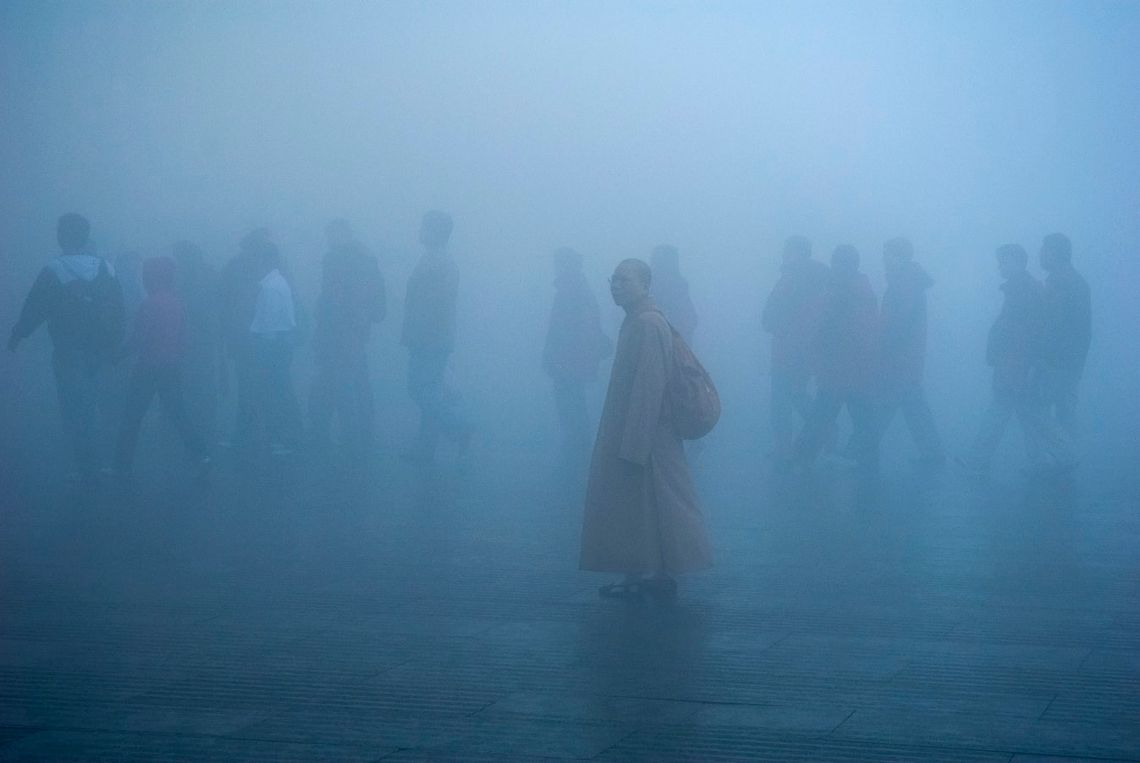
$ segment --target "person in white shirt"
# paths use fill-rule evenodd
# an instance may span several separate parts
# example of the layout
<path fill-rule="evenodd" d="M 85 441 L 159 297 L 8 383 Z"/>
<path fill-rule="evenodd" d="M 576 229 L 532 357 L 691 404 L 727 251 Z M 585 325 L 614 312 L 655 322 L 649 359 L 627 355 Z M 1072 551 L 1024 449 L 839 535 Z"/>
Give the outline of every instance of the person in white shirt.
<path fill-rule="evenodd" d="M 260 423 L 268 440 L 271 453 L 276 456 L 290 455 L 300 440 L 302 427 L 299 407 L 292 382 L 291 369 L 297 329 L 296 308 L 291 284 L 282 271 L 283 261 L 277 248 L 270 240 L 256 241 L 254 249 L 255 275 L 258 285 L 252 320 L 249 325 L 250 394 L 248 398 L 253 405 L 251 426 Z"/>

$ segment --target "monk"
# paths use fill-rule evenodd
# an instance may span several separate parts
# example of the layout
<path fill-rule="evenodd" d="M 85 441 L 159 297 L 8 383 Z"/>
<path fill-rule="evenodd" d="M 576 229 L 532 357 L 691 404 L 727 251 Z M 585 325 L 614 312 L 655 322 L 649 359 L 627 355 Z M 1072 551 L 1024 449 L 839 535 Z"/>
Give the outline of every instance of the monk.
<path fill-rule="evenodd" d="M 642 260 L 630 259 L 619 264 L 609 282 L 614 302 L 627 313 L 620 331 L 609 384 L 592 457 L 585 507 L 580 567 L 585 570 L 625 574 L 623 581 L 600 587 L 600 595 L 636 599 L 646 594 L 671 598 L 677 590 L 675 575 L 711 567 L 709 542 L 680 437 L 675 433 L 665 394 L 674 367 L 673 331 L 649 295 L 651 270 Z"/>

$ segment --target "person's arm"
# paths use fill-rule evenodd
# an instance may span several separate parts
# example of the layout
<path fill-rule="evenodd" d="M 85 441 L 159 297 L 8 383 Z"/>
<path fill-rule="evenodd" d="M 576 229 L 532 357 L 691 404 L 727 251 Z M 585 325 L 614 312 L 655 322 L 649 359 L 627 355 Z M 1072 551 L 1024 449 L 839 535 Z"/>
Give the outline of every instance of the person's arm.
<path fill-rule="evenodd" d="M 25 300 L 19 319 L 12 329 L 7 345 L 9 350 L 14 352 L 21 341 L 29 336 L 48 318 L 53 304 L 58 297 L 59 281 L 57 277 L 50 269 L 45 267 L 40 272 Z"/>

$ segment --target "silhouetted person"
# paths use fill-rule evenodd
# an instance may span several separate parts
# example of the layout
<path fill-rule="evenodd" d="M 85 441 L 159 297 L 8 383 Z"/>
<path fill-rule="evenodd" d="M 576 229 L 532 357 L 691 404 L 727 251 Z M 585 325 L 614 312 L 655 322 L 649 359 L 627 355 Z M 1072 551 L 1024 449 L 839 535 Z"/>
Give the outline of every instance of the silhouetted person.
<path fill-rule="evenodd" d="M 222 327 L 219 313 L 221 309 L 218 276 L 206 261 L 200 249 L 192 242 L 182 241 L 175 244 L 172 251 L 176 266 L 175 289 L 184 311 L 184 335 L 182 361 L 183 396 L 188 414 L 207 442 L 215 442 L 217 422 L 218 361 Z"/>
<path fill-rule="evenodd" d="M 313 344 L 315 371 L 310 391 L 309 410 L 313 439 L 320 448 L 331 444 L 331 427 L 335 413 L 344 443 L 358 453 L 364 452 L 372 443 L 374 418 L 373 394 L 368 368 L 367 347 L 372 325 L 383 320 L 386 314 L 385 284 L 376 260 L 355 237 L 349 223 L 341 218 L 330 222 L 326 229 L 329 248 L 322 261 L 322 283 L 317 305 Z"/>
<path fill-rule="evenodd" d="M 136 357 L 127 388 L 123 420 L 116 452 L 115 468 L 120 477 L 127 477 L 131 473 L 141 424 L 156 394 L 167 418 L 173 423 L 188 453 L 201 470 L 209 466 L 210 460 L 200 432 L 191 420 L 184 404 L 182 366 L 185 348 L 186 326 L 184 306 L 175 290 L 176 263 L 171 257 L 147 258 L 142 264 L 142 277 L 146 294 L 136 313 L 133 333 L 127 347 Z"/>
<path fill-rule="evenodd" d="M 19 318 L 10 335 L 7 349 L 15 351 L 19 343 L 46 321 L 53 345 L 53 368 L 64 427 L 73 447 L 79 478 L 87 482 L 94 481 L 97 473 L 95 433 L 99 370 L 110 361 L 124 334 L 124 307 L 121 289 L 110 265 L 88 252 L 90 225 L 87 219 L 74 212 L 59 217 L 56 236 L 62 253 L 41 270 L 25 301 Z"/>
<path fill-rule="evenodd" d="M 926 272 L 913 258 L 913 246 L 907 238 L 896 238 L 884 243 L 883 256 L 887 286 L 882 299 L 880 314 L 879 354 L 880 434 L 888 428 L 896 411 L 900 409 L 920 455 L 920 463 L 935 465 L 945 461 L 944 449 L 924 393 L 923 384 L 927 329 L 927 305 L 926 292 L 934 283 Z"/>
<path fill-rule="evenodd" d="M 686 460 L 682 441 L 676 432 L 665 395 L 675 362 L 672 329 L 650 296 L 651 270 L 642 260 L 626 260 L 618 265 L 611 279 L 611 296 L 627 313 L 619 334 L 611 375 L 591 463 L 585 507 L 580 563 L 580 569 L 625 574 L 623 582 L 603 586 L 599 592 L 605 596 L 635 597 L 645 593 L 670 596 L 676 593 L 675 575 L 710 567 L 711 553 L 703 519 Z"/>
<path fill-rule="evenodd" d="M 1042 269 L 1048 273 L 1044 286 L 1044 304 L 1045 320 L 1043 346 L 1043 362 L 1045 391 L 1050 408 L 1054 410 L 1058 421 L 1070 437 L 1076 437 L 1078 428 L 1077 414 L 1078 388 L 1083 373 L 1091 339 L 1091 298 L 1087 282 L 1071 265 L 1071 242 L 1064 234 L 1054 233 L 1045 237 L 1039 255 Z"/>
<path fill-rule="evenodd" d="M 257 291 L 252 319 L 248 326 L 253 399 L 253 413 L 265 433 L 272 456 L 290 455 L 299 443 L 302 427 L 299 408 L 294 390 L 291 369 L 297 335 L 297 310 L 293 288 L 284 272 L 284 263 L 275 244 L 267 240 L 259 240 L 253 248 Z M 247 436 L 240 438 L 247 442 L 251 439 Z"/>
<path fill-rule="evenodd" d="M 420 410 L 420 426 L 415 445 L 404 455 L 411 460 L 426 462 L 433 460 L 440 436 L 452 437 L 465 452 L 472 428 L 461 411 L 458 394 L 447 381 L 448 360 L 454 348 L 456 335 L 456 304 L 458 292 L 458 269 L 447 247 L 453 226 L 451 215 L 434 210 L 424 214 L 418 238 L 424 250 L 407 284 L 402 333 L 402 342 L 409 352 L 408 391 Z"/>
<path fill-rule="evenodd" d="M 659 309 L 670 323 L 691 347 L 698 322 L 698 317 L 691 296 L 688 282 L 681 273 L 679 267 L 679 253 L 676 247 L 663 244 L 657 246 L 652 250 L 650 263 L 653 276 L 652 280 L 651 295 Z"/>
<path fill-rule="evenodd" d="M 1049 413 L 1042 384 L 1044 352 L 1045 309 L 1043 286 L 1026 270 L 1028 255 L 1021 245 L 1007 244 L 998 248 L 996 254 L 1004 295 L 1001 311 L 990 330 L 987 344 L 986 359 L 993 370 L 993 396 L 971 449 L 959 461 L 969 472 L 984 473 L 988 468 L 1010 417 L 1016 414 L 1022 426 L 1031 469 L 1035 471 L 1071 469 L 1075 464 L 1066 436 Z"/>
<path fill-rule="evenodd" d="M 259 293 L 261 276 L 257 253 L 260 246 L 271 243 L 268 230 L 260 227 L 245 235 L 240 241 L 238 253 L 226 264 L 219 279 L 220 335 L 219 382 L 222 393 L 227 395 L 230 388 L 230 376 L 231 366 L 237 387 L 236 413 L 231 438 L 221 444 L 244 449 L 253 444 L 250 440 L 254 430 L 256 389 L 250 326 L 253 320 Z"/>
<path fill-rule="evenodd" d="M 583 272 L 581 255 L 573 249 L 563 247 L 554 252 L 555 296 L 550 315 L 542 359 L 543 370 L 551 377 L 559 421 L 562 429 L 564 457 L 569 461 L 587 454 L 590 443 L 589 420 L 586 399 L 586 385 L 596 379 L 599 363 L 612 352 L 612 343 L 602 330 L 598 303 Z"/>
<path fill-rule="evenodd" d="M 875 469 L 878 461 L 877 428 L 872 397 L 875 371 L 878 312 L 877 301 L 869 280 L 859 269 L 859 254 L 853 246 L 841 245 L 833 252 L 825 309 L 815 340 L 815 353 L 818 358 L 817 392 L 805 426 L 796 444 L 795 460 L 802 467 L 814 462 L 845 405 L 850 415 L 853 429 L 849 454 L 863 469 Z"/>
<path fill-rule="evenodd" d="M 812 259 L 811 245 L 803 236 L 792 236 L 784 243 L 781 275 L 766 302 L 763 314 L 763 328 L 771 334 L 771 422 L 774 439 L 774 457 L 777 464 L 785 464 L 791 458 L 793 444 L 802 423 L 807 421 L 810 410 L 809 386 L 817 364 L 815 341 L 826 305 L 829 271 L 826 265 Z"/>

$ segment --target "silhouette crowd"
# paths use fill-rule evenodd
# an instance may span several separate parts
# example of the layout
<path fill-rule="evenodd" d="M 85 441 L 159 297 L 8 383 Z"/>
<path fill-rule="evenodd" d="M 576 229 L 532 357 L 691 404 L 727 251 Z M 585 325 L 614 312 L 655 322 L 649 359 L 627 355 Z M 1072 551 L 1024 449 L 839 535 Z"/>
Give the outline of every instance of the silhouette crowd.
<path fill-rule="evenodd" d="M 57 220 L 58 255 L 49 261 L 32 284 L 7 345 L 11 351 L 45 322 L 53 345 L 52 363 L 63 427 L 74 457 L 74 479 L 89 486 L 106 473 L 125 480 L 131 476 L 142 423 L 155 398 L 183 442 L 191 470 L 205 478 L 219 449 L 284 459 L 301 449 L 329 450 L 335 441 L 346 453 L 367 454 L 374 440 L 375 415 L 368 352 L 373 326 L 387 318 L 387 287 L 378 262 L 342 218 L 327 224 L 319 296 L 310 312 L 299 298 L 289 270 L 268 229 L 250 230 L 225 266 L 216 271 L 193 242 L 176 242 L 167 256 L 143 258 L 128 252 L 109 262 L 92 252 L 89 220 L 72 212 Z M 836 246 L 827 265 L 814 258 L 810 240 L 797 234 L 783 244 L 780 276 L 763 305 L 763 328 L 770 336 L 772 467 L 778 473 L 805 472 L 824 451 L 860 470 L 876 471 L 882 437 L 900 410 L 923 467 L 940 467 L 948 455 L 923 385 L 927 340 L 927 293 L 934 285 L 907 238 L 892 238 L 881 247 L 886 289 L 878 299 L 854 246 Z M 1057 232 L 1045 237 L 1038 254 L 1044 282 L 1030 273 L 1028 252 L 1016 243 L 999 246 L 995 255 L 1004 303 L 989 332 L 985 359 L 992 368 L 992 397 L 973 441 L 956 456 L 962 470 L 985 474 L 1011 416 L 1016 415 L 1025 436 L 1029 472 L 1064 473 L 1077 466 L 1078 393 L 1090 342 L 1091 307 L 1088 284 L 1073 267 L 1071 241 Z M 443 440 L 465 453 L 474 429 L 448 361 L 455 348 L 459 270 L 448 245 L 454 221 L 443 211 L 425 213 L 419 232 L 421 254 L 407 282 L 400 339 L 408 354 L 407 392 L 419 411 L 419 429 L 402 454 L 413 463 L 433 462 Z M 601 364 L 615 352 L 578 252 L 562 246 L 553 252 L 554 292 L 540 365 L 551 381 L 565 461 L 578 464 L 588 457 L 592 441 L 588 388 L 598 377 Z M 677 334 L 690 345 L 699 322 L 677 248 L 664 244 L 651 249 L 649 295 Z M 313 368 L 304 411 L 294 385 L 294 355 L 301 342 L 311 343 Z M 100 410 L 112 410 L 117 444 L 109 461 L 99 449 Z M 234 421 L 220 423 L 218 397 L 235 394 Z M 845 408 L 851 420 L 850 440 L 837 443 L 838 418 Z"/>

